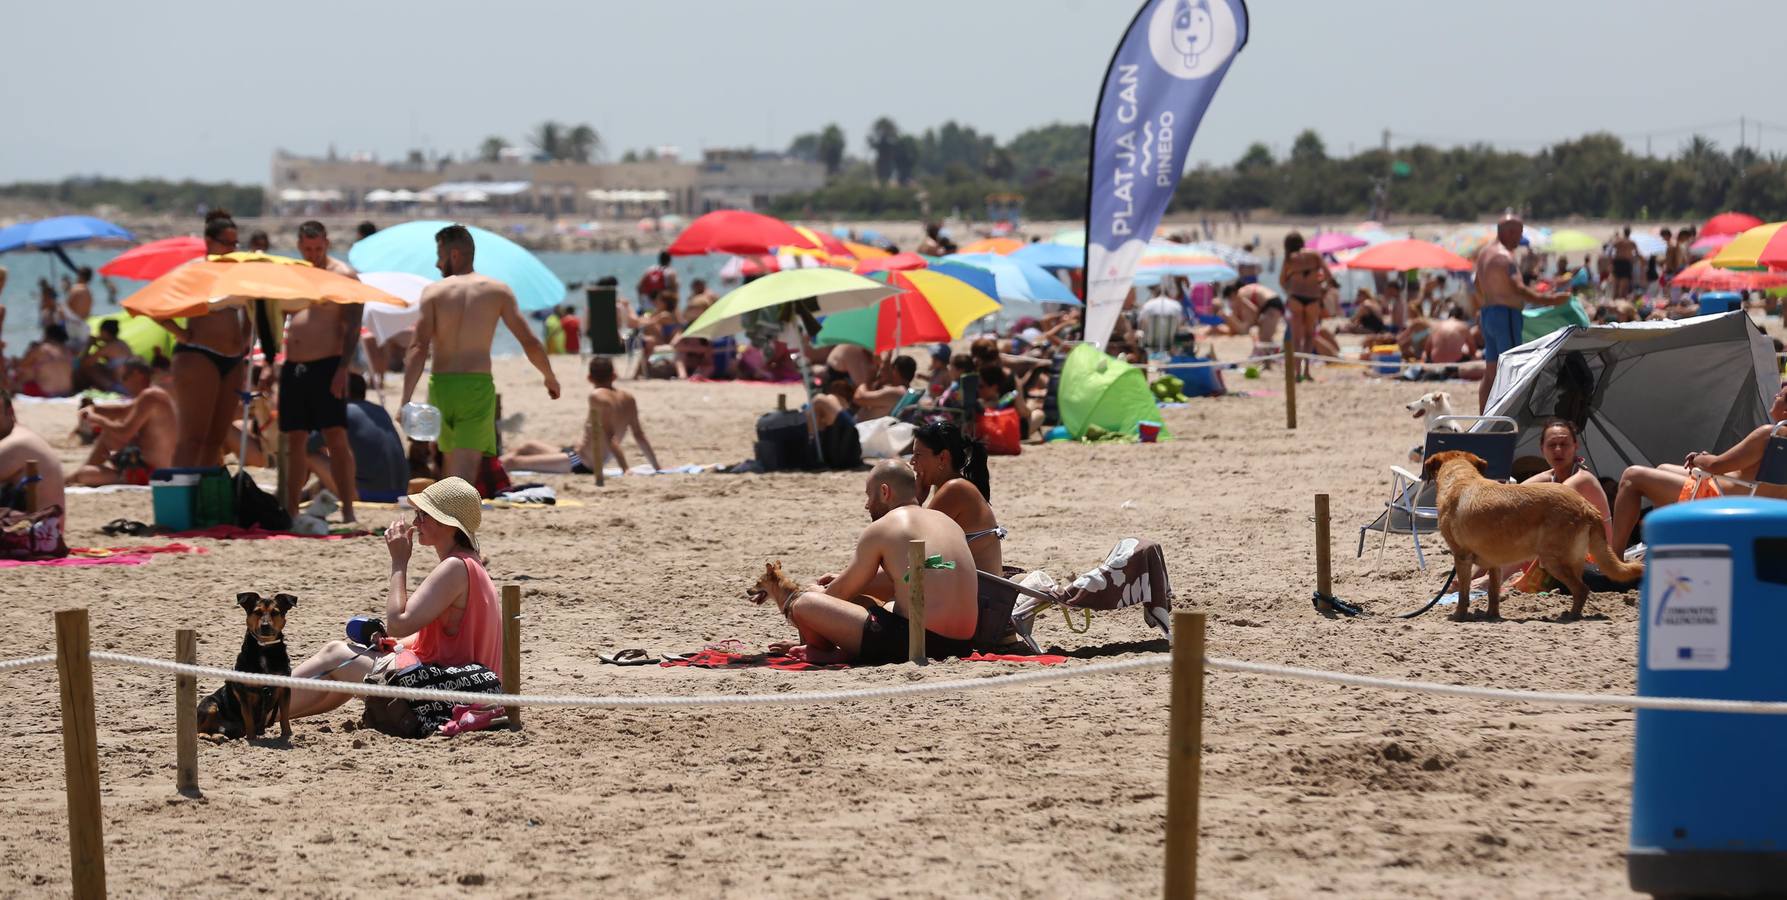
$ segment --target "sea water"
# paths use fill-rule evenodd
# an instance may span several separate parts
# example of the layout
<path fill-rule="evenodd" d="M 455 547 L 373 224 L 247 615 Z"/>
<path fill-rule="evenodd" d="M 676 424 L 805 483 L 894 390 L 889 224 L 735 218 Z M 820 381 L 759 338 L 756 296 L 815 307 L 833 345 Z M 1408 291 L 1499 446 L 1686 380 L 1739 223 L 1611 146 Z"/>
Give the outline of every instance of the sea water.
<path fill-rule="evenodd" d="M 0 255 L 0 265 L 9 271 L 0 306 L 7 310 L 3 335 L 6 356 L 16 357 L 41 336 L 38 309 L 38 279 L 48 278 L 61 298 L 61 278 L 75 274 L 53 254 L 34 251 L 17 251 Z M 656 262 L 656 255 L 606 252 L 540 252 L 535 255 L 566 284 L 591 283 L 605 275 L 617 277 L 622 297 L 632 298 L 639 278 Z M 722 289 L 717 276 L 726 256 L 680 257 L 673 262 L 686 298 L 693 278 L 705 278 L 716 293 Z M 94 295 L 94 315 L 102 315 L 119 311 L 119 302 L 148 283 L 113 277 L 117 293 L 111 297 L 98 274 L 90 285 Z M 128 248 L 71 248 L 66 252 L 75 265 L 98 268 Z M 492 350 L 496 356 L 520 355 L 519 345 L 506 328 L 497 328 Z M 582 289 L 571 289 L 562 302 L 574 304 L 582 315 L 587 304 Z M 272 253 L 297 256 L 295 249 L 274 247 Z"/>

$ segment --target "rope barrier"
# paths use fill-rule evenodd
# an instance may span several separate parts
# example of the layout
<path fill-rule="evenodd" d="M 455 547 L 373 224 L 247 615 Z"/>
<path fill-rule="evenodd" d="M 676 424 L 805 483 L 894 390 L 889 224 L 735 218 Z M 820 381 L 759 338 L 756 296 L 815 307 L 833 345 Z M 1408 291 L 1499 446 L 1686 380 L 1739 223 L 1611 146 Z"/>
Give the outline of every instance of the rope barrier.
<path fill-rule="evenodd" d="M 217 678 L 248 685 L 283 687 L 322 692 L 496 706 L 592 707 L 601 708 L 786 705 L 900 697 L 1006 687 L 1075 677 L 1170 665 L 1170 657 L 1164 656 L 998 676 L 850 690 L 765 695 L 613 696 L 568 696 L 473 693 L 280 676 L 193 665 L 107 652 L 90 652 L 93 660 L 158 670 L 175 674 Z"/>
<path fill-rule="evenodd" d="M 97 661 L 147 668 L 179 675 L 219 678 L 238 683 L 350 694 L 500 706 L 531 706 L 605 708 L 790 705 L 904 697 L 1005 687 L 1171 665 L 1168 655 L 1006 675 L 862 689 L 765 695 L 609 696 L 527 695 L 459 692 L 259 674 L 93 650 L 88 656 Z M 1703 699 L 1514 690 L 1384 678 L 1207 656 L 1205 663 L 1211 669 L 1268 677 L 1488 700 L 1689 712 L 1787 715 L 1787 702 Z M 55 656 L 47 655 L 0 661 L 0 672 L 53 665 Z"/>
<path fill-rule="evenodd" d="M 1370 361 L 1327 356 L 1313 353 L 1298 352 L 1294 355 L 1301 359 L 1321 362 L 1331 365 L 1343 365 L 1368 368 L 1385 367 L 1394 367 L 1400 370 L 1415 368 L 1443 367 L 1444 364 L 1413 362 Z"/>
<path fill-rule="evenodd" d="M 1206 665 L 1214 669 L 1279 678 L 1305 680 L 1417 693 L 1427 693 L 1480 699 L 1675 711 L 1787 715 L 1787 702 L 1747 701 L 1652 697 L 1628 695 L 1543 692 L 1485 688 L 1420 681 L 1398 680 L 1218 658 L 1206 658 Z"/>
<path fill-rule="evenodd" d="M 1282 353 L 1266 356 L 1254 356 L 1236 360 L 1200 360 L 1192 362 L 1149 362 L 1147 367 L 1151 372 L 1187 368 L 1230 368 L 1264 362 L 1282 361 Z"/>

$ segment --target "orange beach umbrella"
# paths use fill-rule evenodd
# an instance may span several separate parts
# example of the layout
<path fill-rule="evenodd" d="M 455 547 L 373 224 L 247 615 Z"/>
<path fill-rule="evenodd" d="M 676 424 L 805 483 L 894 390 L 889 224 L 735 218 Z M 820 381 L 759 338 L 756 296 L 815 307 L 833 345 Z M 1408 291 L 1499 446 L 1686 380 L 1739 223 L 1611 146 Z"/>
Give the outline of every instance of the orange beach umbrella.
<path fill-rule="evenodd" d="M 164 319 L 203 315 L 215 309 L 241 307 L 251 300 L 274 301 L 282 312 L 298 310 L 317 302 L 348 303 L 381 303 L 401 307 L 409 305 L 404 300 L 356 280 L 314 267 L 302 260 L 261 254 L 237 253 L 183 265 L 159 278 L 123 301 L 124 308 L 135 315 Z"/>

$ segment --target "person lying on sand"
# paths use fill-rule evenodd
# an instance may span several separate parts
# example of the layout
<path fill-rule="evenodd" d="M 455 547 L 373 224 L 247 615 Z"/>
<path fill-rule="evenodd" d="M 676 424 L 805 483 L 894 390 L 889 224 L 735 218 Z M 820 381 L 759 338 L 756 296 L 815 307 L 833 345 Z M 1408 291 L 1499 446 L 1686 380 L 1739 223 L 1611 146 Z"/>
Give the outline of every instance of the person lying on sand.
<path fill-rule="evenodd" d="M 876 664 L 907 660 L 909 626 L 909 540 L 923 540 L 929 557 L 924 574 L 926 653 L 933 658 L 969 655 L 978 617 L 975 563 L 961 528 L 948 515 L 918 506 L 916 475 L 903 460 L 884 460 L 876 465 L 866 481 L 866 507 L 873 521 L 860 537 L 849 567 L 825 584 L 800 589 L 771 563 L 752 598 L 754 602 L 772 601 L 799 632 L 799 642 L 772 643 L 769 650 L 816 663 L 849 662 Z M 891 597 L 890 603 L 856 599 L 865 595 Z"/>
<path fill-rule="evenodd" d="M 0 507 L 18 510 L 27 514 L 64 505 L 64 473 L 56 451 L 40 436 L 17 422 L 11 393 L 0 387 Z M 26 508 L 26 465 L 33 460 L 37 463 L 39 480 L 35 508 Z"/>
<path fill-rule="evenodd" d="M 122 368 L 121 385 L 134 398 L 123 405 L 97 405 L 80 408 L 79 417 L 82 426 L 99 428 L 99 434 L 89 458 L 69 481 L 76 484 L 93 486 L 120 483 L 127 468 L 163 469 L 171 466 L 178 436 L 175 426 L 173 399 L 166 391 L 152 383 L 153 372 L 148 364 L 133 358 Z"/>
<path fill-rule="evenodd" d="M 621 445 L 623 436 L 630 430 L 638 447 L 654 470 L 661 467 L 639 420 L 635 395 L 614 386 L 616 375 L 612 361 L 605 357 L 595 357 L 590 361 L 588 378 L 593 387 L 589 396 L 590 416 L 600 415 L 604 427 L 607 453 L 613 456 L 624 472 L 629 467 Z M 602 455 L 592 445 L 592 431 L 587 420 L 577 444 L 558 447 L 539 441 L 523 442 L 502 457 L 502 464 L 507 470 L 579 474 L 594 474 L 593 466 L 603 463 Z"/>
<path fill-rule="evenodd" d="M 1761 425 L 1722 454 L 1700 451 L 1688 454 L 1681 465 L 1666 464 L 1654 467 L 1638 465 L 1629 466 L 1622 474 L 1614 500 L 1612 524 L 1612 548 L 1621 552 L 1630 544 L 1633 531 L 1638 523 L 1642 502 L 1648 499 L 1654 508 L 1669 505 L 1684 499 L 1693 480 L 1692 469 L 1697 467 L 1708 472 L 1754 481 L 1770 437 L 1776 428 L 1787 422 L 1787 384 L 1783 384 L 1774 397 L 1769 413 L 1770 424 Z M 1787 496 L 1769 493 L 1766 487 L 1758 493 L 1773 496 Z M 1712 479 L 1713 487 L 1717 489 L 1718 479 Z"/>
<path fill-rule="evenodd" d="M 394 521 L 384 534 L 392 565 L 384 614 L 385 635 L 399 642 L 393 648 L 362 646 L 343 640 L 331 641 L 292 671 L 295 677 L 360 683 L 382 665 L 402 669 L 421 661 L 447 667 L 475 662 L 494 672 L 502 672 L 502 629 L 496 590 L 481 561 L 476 536 L 481 517 L 481 500 L 475 487 L 458 477 L 449 477 L 408 498 L 417 509 L 412 522 Z M 317 690 L 293 690 L 290 707 L 290 719 L 326 713 L 344 704 L 351 695 Z M 408 585 L 408 565 L 415 542 L 432 548 L 441 560 L 412 593 Z"/>
<path fill-rule="evenodd" d="M 888 357 L 883 359 L 869 382 L 863 384 L 854 389 L 853 400 L 859 416 L 865 420 L 887 416 L 907 394 L 917 373 L 917 363 L 913 358 L 903 355 L 895 356 L 890 353 Z"/>

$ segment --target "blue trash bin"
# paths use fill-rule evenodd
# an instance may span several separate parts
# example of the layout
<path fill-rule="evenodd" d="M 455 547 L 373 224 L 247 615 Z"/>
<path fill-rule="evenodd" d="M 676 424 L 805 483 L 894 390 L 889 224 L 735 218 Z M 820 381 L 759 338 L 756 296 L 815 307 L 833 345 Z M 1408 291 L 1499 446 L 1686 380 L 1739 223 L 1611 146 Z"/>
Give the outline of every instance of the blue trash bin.
<path fill-rule="evenodd" d="M 1787 702 L 1787 502 L 1743 497 L 1708 499 L 1669 506 L 1648 517 L 1643 530 L 1648 550 L 1642 595 L 1638 656 L 1639 695 Z M 1633 799 L 1628 874 L 1632 889 L 1661 896 L 1781 896 L 1787 889 L 1787 716 L 1639 710 L 1636 720 Z"/>
<path fill-rule="evenodd" d="M 1738 292 L 1724 291 L 1712 291 L 1699 294 L 1699 315 L 1707 315 L 1720 314 L 1741 308 L 1742 296 Z"/>

